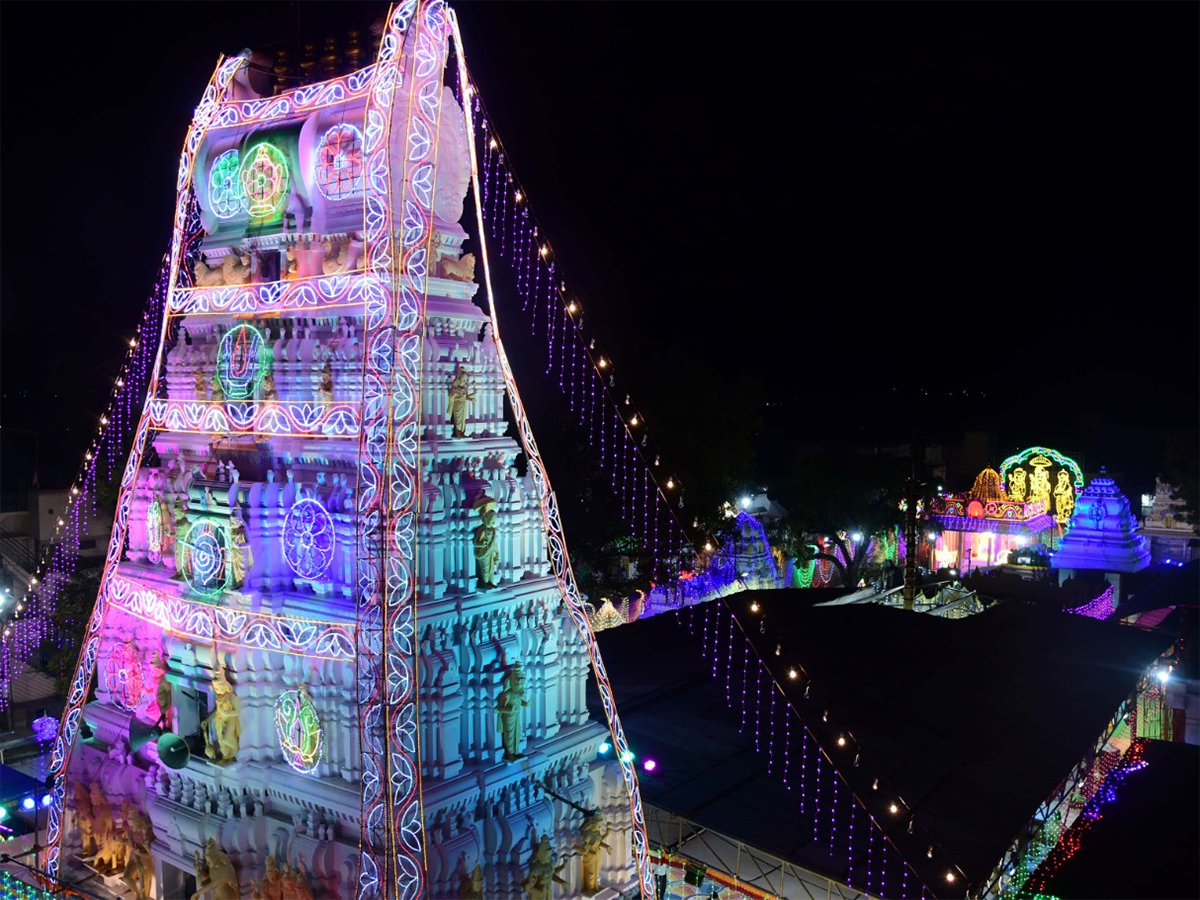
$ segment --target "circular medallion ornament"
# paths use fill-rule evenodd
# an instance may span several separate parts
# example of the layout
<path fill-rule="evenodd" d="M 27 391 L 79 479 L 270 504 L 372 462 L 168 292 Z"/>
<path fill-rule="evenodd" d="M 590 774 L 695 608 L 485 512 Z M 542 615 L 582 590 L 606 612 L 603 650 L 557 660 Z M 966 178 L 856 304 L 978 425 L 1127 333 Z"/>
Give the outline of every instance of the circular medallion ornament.
<path fill-rule="evenodd" d="M 260 332 L 252 326 L 244 324 L 234 327 L 222 337 L 218 350 L 217 375 L 226 399 L 241 400 L 253 397 L 260 382 L 266 373 L 266 356 L 268 348 Z"/>
<path fill-rule="evenodd" d="M 228 540 L 223 526 L 211 520 L 201 519 L 189 531 L 186 538 L 187 565 L 184 570 L 187 581 L 193 590 L 205 594 L 218 594 L 226 588 Z"/>
<path fill-rule="evenodd" d="M 229 149 L 217 156 L 210 169 L 209 180 L 209 207 L 213 214 L 222 219 L 231 218 L 243 210 L 245 203 L 245 196 L 239 176 L 239 153 L 237 149 Z"/>
<path fill-rule="evenodd" d="M 295 574 L 303 579 L 318 579 L 325 575 L 332 561 L 335 541 L 332 518 L 318 500 L 306 498 L 295 503 L 287 515 L 281 537 L 285 559 Z"/>
<path fill-rule="evenodd" d="M 362 136 L 358 129 L 351 125 L 342 123 L 329 128 L 322 137 L 317 150 L 315 163 L 316 181 L 319 189 L 326 198 L 336 200 L 361 191 L 363 178 Z"/>
<path fill-rule="evenodd" d="M 320 763 L 323 746 L 323 736 L 315 705 L 306 688 L 302 686 L 297 690 L 285 691 L 275 701 L 275 721 L 280 748 L 285 759 L 292 768 L 299 772 L 306 774 L 314 772 Z"/>
<path fill-rule="evenodd" d="M 266 219 L 280 211 L 288 194 L 289 176 L 287 161 L 280 150 L 268 142 L 262 142 L 252 149 L 246 159 L 242 160 L 239 170 L 240 187 L 244 193 L 243 203 L 245 210 L 255 219 Z"/>
<path fill-rule="evenodd" d="M 130 644 L 123 643 L 115 646 L 108 658 L 105 667 L 106 684 L 114 702 L 123 709 L 130 711 L 136 710 L 144 696 L 145 686 L 143 669 L 137 653 Z"/>

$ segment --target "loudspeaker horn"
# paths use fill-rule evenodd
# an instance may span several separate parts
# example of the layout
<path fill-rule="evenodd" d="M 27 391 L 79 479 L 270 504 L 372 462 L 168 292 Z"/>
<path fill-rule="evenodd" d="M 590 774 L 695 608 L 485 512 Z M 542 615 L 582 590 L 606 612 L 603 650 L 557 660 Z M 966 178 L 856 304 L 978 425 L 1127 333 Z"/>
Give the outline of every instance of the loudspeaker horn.
<path fill-rule="evenodd" d="M 151 740 L 155 741 L 159 760 L 163 765 L 176 770 L 185 768 L 190 760 L 191 753 L 185 741 L 174 733 L 164 730 L 160 725 L 148 723 L 136 718 L 131 718 L 129 728 L 129 744 L 131 751 L 135 753 Z"/>

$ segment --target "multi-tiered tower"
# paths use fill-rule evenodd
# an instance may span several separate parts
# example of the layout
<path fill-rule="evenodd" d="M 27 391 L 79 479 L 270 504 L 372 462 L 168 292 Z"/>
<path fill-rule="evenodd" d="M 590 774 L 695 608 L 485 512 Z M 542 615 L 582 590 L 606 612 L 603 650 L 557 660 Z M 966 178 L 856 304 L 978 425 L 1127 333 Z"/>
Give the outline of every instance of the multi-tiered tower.
<path fill-rule="evenodd" d="M 247 55 L 221 61 L 188 133 L 179 171 L 171 284 L 159 363 L 124 477 L 107 565 L 52 762 L 56 777 L 45 866 L 54 876 L 136 895 L 175 899 L 214 884 L 217 896 L 430 897 L 599 896 L 649 881 L 636 779 L 568 564 L 555 505 L 492 319 L 476 301 L 475 254 L 464 254 L 463 206 L 474 168 L 471 123 L 443 78 L 455 22 L 447 6 L 409 2 L 390 12 L 375 63 L 351 75 L 270 97 L 259 95 Z M 592 667 L 610 722 L 590 720 L 584 696 Z M 204 232 L 196 253 L 184 239 L 197 214 Z M 507 434 L 505 393 L 517 415 L 519 443 Z M 598 747 L 611 739 L 617 760 L 598 760 Z"/>

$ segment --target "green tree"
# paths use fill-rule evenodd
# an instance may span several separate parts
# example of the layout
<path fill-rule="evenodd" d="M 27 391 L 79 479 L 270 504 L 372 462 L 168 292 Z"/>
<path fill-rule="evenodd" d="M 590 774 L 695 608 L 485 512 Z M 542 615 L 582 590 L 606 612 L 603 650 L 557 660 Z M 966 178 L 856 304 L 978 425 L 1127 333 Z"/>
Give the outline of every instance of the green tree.
<path fill-rule="evenodd" d="M 1189 429 L 1171 433 L 1166 444 L 1163 477 L 1172 487 L 1172 499 L 1183 502 L 1183 519 L 1194 526 L 1200 523 L 1200 460 L 1200 429 Z"/>
<path fill-rule="evenodd" d="M 66 695 L 78 661 L 82 638 L 96 601 L 102 572 L 100 568 L 78 570 L 61 586 L 50 624 L 50 632 L 31 663 L 34 668 L 56 679 L 56 693 L 62 696 Z"/>
<path fill-rule="evenodd" d="M 779 501 L 788 510 L 794 543 L 801 547 L 820 537 L 828 539 L 811 557 L 816 560 L 827 560 L 833 564 L 844 586 L 854 587 L 866 573 L 871 539 L 904 524 L 905 515 L 902 502 L 907 500 L 908 483 L 914 472 L 914 461 L 907 457 L 827 446 L 815 455 L 800 455 L 789 473 L 779 485 Z M 927 509 L 936 487 L 920 462 L 915 467 L 917 497 Z M 857 541 L 851 539 L 855 532 L 862 537 Z"/>

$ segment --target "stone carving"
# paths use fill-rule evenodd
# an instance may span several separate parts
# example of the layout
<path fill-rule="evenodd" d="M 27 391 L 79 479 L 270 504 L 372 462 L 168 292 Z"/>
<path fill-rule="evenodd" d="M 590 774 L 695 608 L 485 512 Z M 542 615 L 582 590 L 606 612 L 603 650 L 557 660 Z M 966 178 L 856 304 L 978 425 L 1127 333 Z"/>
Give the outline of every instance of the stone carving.
<path fill-rule="evenodd" d="M 580 825 L 580 835 L 579 844 L 575 847 L 581 852 L 582 860 L 581 891 L 586 894 L 591 894 L 600 890 L 599 879 L 601 849 L 612 851 L 611 847 L 605 842 L 612 828 L 597 811 L 589 815 L 586 813 Z"/>
<path fill-rule="evenodd" d="M 237 250 L 225 256 L 219 266 L 214 267 L 208 266 L 203 256 L 196 263 L 194 269 L 196 287 L 211 287 L 244 284 L 250 280 L 251 264 L 250 255 L 241 250 Z"/>
<path fill-rule="evenodd" d="M 159 714 L 157 721 L 157 725 L 165 730 L 171 730 L 172 706 L 172 686 L 167 676 L 170 667 L 158 650 L 152 654 L 152 666 L 158 670 L 159 674 L 155 688 L 155 699 Z"/>
<path fill-rule="evenodd" d="M 122 811 L 129 848 L 128 859 L 121 879 L 133 893 L 137 900 L 148 900 L 151 893 L 154 866 L 151 851 L 151 845 L 154 839 L 152 823 L 148 816 L 130 802 L 126 800 L 122 806 Z"/>
<path fill-rule="evenodd" d="M 322 368 L 319 390 L 319 399 L 325 403 L 332 403 L 333 399 L 333 381 L 331 364 L 331 360 L 326 360 Z"/>
<path fill-rule="evenodd" d="M 93 781 L 90 785 L 90 798 L 91 828 L 95 846 L 97 850 L 97 859 L 101 862 L 107 862 L 110 853 L 113 834 L 114 819 L 111 805 L 105 796 L 99 782 Z"/>
<path fill-rule="evenodd" d="M 230 577 L 230 587 L 235 590 L 243 587 L 249 570 L 255 564 L 251 545 L 246 532 L 246 527 L 240 516 L 235 512 L 230 515 L 230 551 L 229 555 Z"/>
<path fill-rule="evenodd" d="M 453 424 L 452 438 L 459 439 L 466 437 L 465 426 L 467 415 L 468 404 L 475 399 L 475 393 L 471 390 L 465 366 L 460 365 L 452 379 L 448 391 L 447 412 Z"/>
<path fill-rule="evenodd" d="M 81 855 L 85 857 L 93 855 L 97 849 L 92 820 L 93 815 L 89 789 L 82 779 L 73 782 L 74 797 L 75 801 L 74 812 L 75 823 L 80 833 L 81 845 Z"/>
<path fill-rule="evenodd" d="M 473 530 L 473 550 L 477 565 L 477 586 L 479 590 L 487 590 L 496 588 L 495 578 L 499 560 L 499 551 L 496 524 L 497 516 L 494 499 L 486 498 L 482 504 L 481 524 Z"/>
<path fill-rule="evenodd" d="M 326 239 L 323 243 L 325 254 L 322 264 L 323 274 L 328 275 L 339 274 L 349 270 L 350 241 L 344 241 L 335 253 L 331 239 Z"/>
<path fill-rule="evenodd" d="M 208 397 L 208 380 L 202 368 L 198 365 L 195 371 L 194 378 L 194 389 L 195 399 L 200 400 L 206 400 Z"/>
<path fill-rule="evenodd" d="M 459 259 L 444 258 L 440 260 L 441 273 L 443 277 L 453 280 L 468 282 L 473 282 L 475 277 L 475 257 L 473 253 L 468 252 Z"/>
<path fill-rule="evenodd" d="M 206 840 L 204 857 L 202 861 L 199 851 L 194 852 L 194 864 L 197 883 L 197 889 L 191 896 L 190 900 L 195 900 L 204 895 L 211 893 L 213 900 L 240 900 L 240 892 L 236 870 L 230 858 L 219 845 L 215 838 L 211 837 Z"/>
<path fill-rule="evenodd" d="M 216 698 L 213 711 L 202 722 L 205 744 L 205 755 L 210 759 L 224 763 L 235 762 L 240 745 L 241 726 L 240 722 L 241 704 L 227 678 L 219 659 L 212 681 L 212 685 Z"/>
<path fill-rule="evenodd" d="M 182 500 L 177 499 L 174 512 L 175 555 L 176 578 L 187 580 L 189 572 L 189 533 L 191 525 L 188 515 L 188 511 Z"/>
<path fill-rule="evenodd" d="M 558 874 L 566 866 L 567 860 L 556 866 L 553 852 L 548 835 L 542 834 L 540 841 L 534 848 L 529 863 L 529 872 L 522 885 L 531 900 L 552 900 L 553 883 L 566 884 L 566 880 Z"/>
<path fill-rule="evenodd" d="M 262 384 L 263 394 L 263 400 L 270 401 L 278 400 L 278 392 L 273 373 L 269 372 L 264 375 Z"/>
<path fill-rule="evenodd" d="M 505 760 L 513 760 L 521 758 L 520 746 L 522 733 L 522 708 L 529 705 L 525 688 L 524 676 L 521 664 L 517 661 L 505 676 L 501 692 L 497 699 L 497 729 L 500 734 Z"/>
<path fill-rule="evenodd" d="M 478 863 L 469 874 L 464 872 L 461 878 L 458 891 L 458 900 L 483 900 L 483 875 L 482 868 Z"/>

